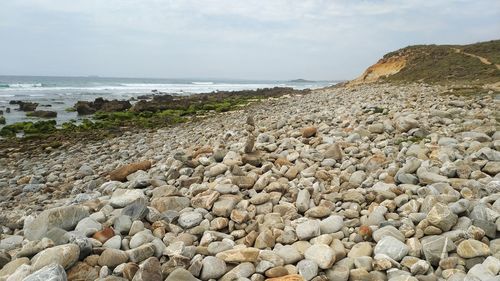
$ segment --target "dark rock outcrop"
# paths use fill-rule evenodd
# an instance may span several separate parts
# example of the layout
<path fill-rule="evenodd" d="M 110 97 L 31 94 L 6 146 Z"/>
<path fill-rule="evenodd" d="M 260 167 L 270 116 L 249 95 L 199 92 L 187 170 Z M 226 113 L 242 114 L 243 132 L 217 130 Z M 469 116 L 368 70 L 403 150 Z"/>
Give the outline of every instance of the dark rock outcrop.
<path fill-rule="evenodd" d="M 56 118 L 57 116 L 57 112 L 53 111 L 49 111 L 40 110 L 36 111 L 29 112 L 25 115 L 32 117 L 49 118 Z"/>
<path fill-rule="evenodd" d="M 38 103 L 30 102 L 26 102 L 14 100 L 12 100 L 8 103 L 11 104 L 15 104 L 19 105 L 19 109 L 22 111 L 35 111 L 39 104 Z"/>
<path fill-rule="evenodd" d="M 98 111 L 109 112 L 114 112 L 123 111 L 127 110 L 132 107 L 131 103 L 129 101 L 113 100 L 109 101 L 102 98 L 96 98 L 93 102 L 83 101 L 78 101 L 74 106 L 79 115 L 87 115 L 92 114 Z"/>

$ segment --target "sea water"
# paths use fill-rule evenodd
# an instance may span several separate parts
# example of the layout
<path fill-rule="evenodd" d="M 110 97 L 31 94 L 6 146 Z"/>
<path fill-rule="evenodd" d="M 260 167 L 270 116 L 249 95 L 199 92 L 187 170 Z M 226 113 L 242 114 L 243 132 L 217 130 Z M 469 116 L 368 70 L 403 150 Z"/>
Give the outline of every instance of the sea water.
<path fill-rule="evenodd" d="M 71 108 L 77 101 L 92 101 L 96 98 L 101 97 L 110 100 L 114 99 L 126 100 L 147 94 L 158 92 L 179 95 L 190 95 L 200 93 L 208 93 L 220 91 L 234 91 L 276 87 L 290 87 L 295 89 L 318 88 L 334 85 L 338 81 L 321 81 L 307 82 L 240 80 L 208 79 L 165 79 L 143 78 L 116 78 L 94 77 L 59 77 L 25 76 L 0 76 L 0 108 L 4 113 L 7 124 L 24 121 L 36 121 L 42 119 L 34 117 L 27 117 L 25 113 L 18 110 L 19 106 L 14 104 L 8 104 L 12 100 L 28 101 L 39 103 L 37 110 L 46 110 L 55 111 L 59 114 L 56 119 L 59 124 L 72 120 L 80 120 L 76 112 L 69 112 L 65 109 Z M 8 107 L 12 110 L 9 114 L 5 112 Z"/>

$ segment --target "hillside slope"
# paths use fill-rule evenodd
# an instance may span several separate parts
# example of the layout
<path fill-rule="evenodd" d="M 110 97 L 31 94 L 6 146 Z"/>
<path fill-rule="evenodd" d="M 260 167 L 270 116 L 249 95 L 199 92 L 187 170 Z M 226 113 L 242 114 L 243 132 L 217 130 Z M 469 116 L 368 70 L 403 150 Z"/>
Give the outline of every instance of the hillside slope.
<path fill-rule="evenodd" d="M 360 84 L 376 82 L 415 82 L 438 83 L 457 83 L 492 84 L 500 82 L 500 40 L 494 40 L 492 41 L 484 42 L 467 45 L 420 45 L 410 46 L 387 54 L 375 64 L 371 66 L 359 77 L 349 82 L 349 84 Z"/>

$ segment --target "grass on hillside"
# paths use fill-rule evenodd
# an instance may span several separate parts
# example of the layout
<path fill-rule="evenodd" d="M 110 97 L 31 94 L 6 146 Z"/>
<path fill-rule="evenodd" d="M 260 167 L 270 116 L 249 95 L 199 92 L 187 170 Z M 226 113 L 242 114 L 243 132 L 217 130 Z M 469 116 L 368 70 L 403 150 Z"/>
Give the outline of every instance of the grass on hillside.
<path fill-rule="evenodd" d="M 481 84 L 493 83 L 500 81 L 500 70 L 496 68 L 495 63 L 500 63 L 500 40 L 485 42 L 461 46 L 459 45 L 419 45 L 407 47 L 387 54 L 383 58 L 388 58 L 395 55 L 402 56 L 406 56 L 407 60 L 406 67 L 399 72 L 384 79 L 385 81 L 396 82 L 417 82 L 436 83 L 443 82 Z M 457 53 L 454 48 L 460 49 L 464 52 L 469 53 L 486 58 L 494 64 L 488 65 L 483 63 L 477 58 L 469 56 L 463 53 Z"/>

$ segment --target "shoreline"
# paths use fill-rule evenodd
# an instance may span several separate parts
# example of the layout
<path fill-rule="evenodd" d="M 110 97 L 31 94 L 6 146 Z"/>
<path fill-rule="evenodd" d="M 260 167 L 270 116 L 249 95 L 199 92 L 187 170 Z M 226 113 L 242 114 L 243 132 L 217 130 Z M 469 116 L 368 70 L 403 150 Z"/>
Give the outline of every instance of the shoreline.
<path fill-rule="evenodd" d="M 393 260 L 400 265 L 396 274 L 428 279 L 443 271 L 438 260 L 442 253 L 429 248 L 428 241 L 453 245 L 446 249 L 446 259 L 458 260 L 453 268 L 465 276 L 474 265 L 485 266 L 499 257 L 500 216 L 489 216 L 500 211 L 499 159 L 500 140 L 499 123 L 495 116 L 500 102 L 491 95 L 449 95 L 447 87 L 418 84 L 404 85 L 375 84 L 350 87 L 334 87 L 312 91 L 308 94 L 262 100 L 238 110 L 218 113 L 196 120 L 150 131 L 125 132 L 118 136 L 85 143 L 73 143 L 40 153 L 26 151 L 8 152 L 0 161 L 0 210 L 0 224 L 4 226 L 4 238 L 22 234 L 23 241 L 31 239 L 41 213 L 69 210 L 86 218 L 67 217 L 78 221 L 77 231 L 92 231 L 86 238 L 93 242 L 88 259 L 76 258 L 66 271 L 72 277 L 83 267 L 88 275 L 105 267 L 117 267 L 103 262 L 109 244 L 95 243 L 97 231 L 84 227 L 89 219 L 103 230 L 111 226 L 116 232 L 111 235 L 132 246 L 115 250 L 131 254 L 141 249 L 153 249 L 148 257 L 157 257 L 163 280 L 182 271 L 169 263 L 177 246 L 195 254 L 183 252 L 175 256 L 186 260 L 184 275 L 200 277 L 200 272 L 188 270 L 196 260 L 219 258 L 226 267 L 220 267 L 215 279 L 232 273 L 232 265 L 253 267 L 252 274 L 269 275 L 268 271 L 286 268 L 286 274 L 292 274 L 311 260 L 317 264 L 315 274 L 333 278 L 359 274 L 386 279 Z M 144 227 L 141 233 L 122 231 L 121 217 L 127 208 L 147 209 L 151 213 L 131 219 Z M 348 265 L 360 257 L 370 260 L 378 269 L 360 270 Z M 255 267 L 271 256 L 283 261 L 283 265 L 272 265 L 260 274 Z M 416 272 L 408 262 L 416 260 L 426 268 Z M 133 170 L 130 164 L 150 162 L 144 170 Z M 215 253 L 211 250 L 228 242 L 230 246 Z M 10 251 L 14 257 L 23 246 L 19 244 Z M 142 235 L 149 238 L 135 246 L 135 240 Z M 299 253 L 295 260 L 284 262 L 295 252 Z M 91 264 L 91 257 L 101 260 L 102 264 Z M 473 255 L 482 258 L 470 264 Z M 466 247 L 477 242 L 479 247 Z"/>

